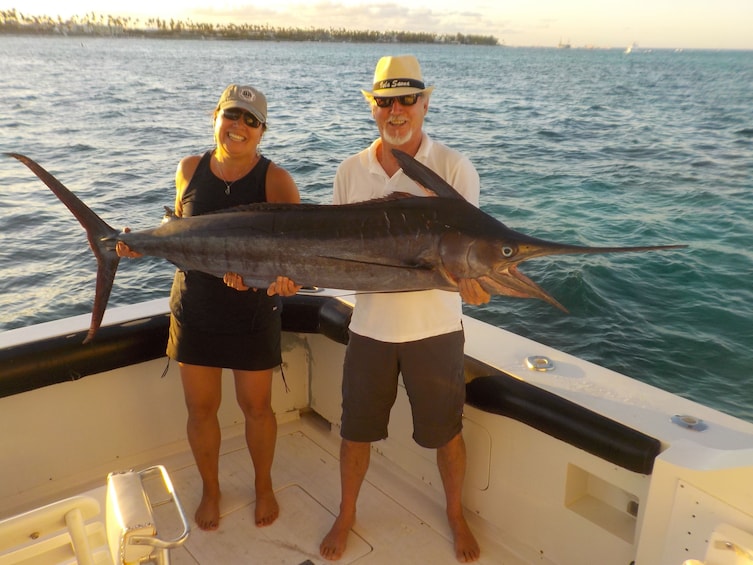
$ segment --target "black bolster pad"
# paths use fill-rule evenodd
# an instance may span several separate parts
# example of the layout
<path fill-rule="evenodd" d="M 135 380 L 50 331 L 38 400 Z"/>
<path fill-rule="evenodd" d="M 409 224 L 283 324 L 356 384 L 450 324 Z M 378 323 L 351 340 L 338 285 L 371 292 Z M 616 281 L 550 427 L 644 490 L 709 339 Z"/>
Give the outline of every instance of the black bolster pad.
<path fill-rule="evenodd" d="M 283 297 L 282 320 L 282 327 L 283 331 L 298 333 L 319 333 L 341 344 L 348 344 L 348 328 L 353 308 L 337 298 L 303 294 L 298 294 L 290 297 Z"/>
<path fill-rule="evenodd" d="M 88 330 L 0 349 L 0 397 L 7 396 L 62 382 L 74 380 L 90 375 L 159 358 L 164 356 L 170 316 L 165 314 L 120 324 L 101 327 L 93 341 L 83 346 Z"/>
<path fill-rule="evenodd" d="M 570 444 L 596 456 L 634 472 L 649 475 L 652 471 L 655 457 L 660 453 L 661 441 L 538 387 L 505 374 L 477 377 L 466 384 L 466 402 L 479 409 L 515 419 L 560 440 Z"/>
<path fill-rule="evenodd" d="M 353 308 L 347 304 L 338 299 L 333 298 L 325 302 L 322 306 L 319 312 L 319 332 L 336 342 L 345 345 L 349 342 L 349 326 Z"/>
<path fill-rule="evenodd" d="M 169 314 L 160 314 L 155 316 L 114 325 L 102 326 L 90 343 L 82 345 L 88 330 L 31 342 L 0 349 L 0 397 L 9 396 L 42 387 L 160 358 L 165 356 L 169 325 Z M 297 295 L 283 298 L 282 319 L 282 329 L 289 332 L 320 333 L 339 343 L 345 344 L 348 340 L 348 329 L 352 308 L 337 298 L 322 296 Z"/>

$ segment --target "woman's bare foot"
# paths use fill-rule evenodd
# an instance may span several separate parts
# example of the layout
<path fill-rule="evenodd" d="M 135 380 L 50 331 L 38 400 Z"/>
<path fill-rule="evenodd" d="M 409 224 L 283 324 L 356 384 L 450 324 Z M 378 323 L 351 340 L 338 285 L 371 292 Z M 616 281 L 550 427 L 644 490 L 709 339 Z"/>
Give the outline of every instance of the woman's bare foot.
<path fill-rule="evenodd" d="M 205 491 L 195 514 L 195 520 L 198 527 L 203 530 L 215 530 L 219 527 L 220 511 L 219 507 L 220 495 L 208 494 Z"/>
<path fill-rule="evenodd" d="M 261 527 L 270 525 L 276 520 L 279 515 L 279 507 L 273 491 L 270 491 L 266 493 L 257 493 L 255 512 L 255 520 L 256 526 Z"/>
<path fill-rule="evenodd" d="M 453 534 L 455 551 L 457 560 L 462 563 L 470 563 L 476 561 L 480 558 L 480 548 L 478 543 L 467 524 L 465 518 L 461 516 L 459 519 L 450 519 L 449 524 Z"/>
<path fill-rule="evenodd" d="M 343 516 L 341 513 L 336 519 L 331 529 L 326 535 L 320 545 L 320 555 L 324 558 L 331 561 L 339 560 L 342 556 L 346 548 L 348 536 L 355 521 L 355 516 Z"/>

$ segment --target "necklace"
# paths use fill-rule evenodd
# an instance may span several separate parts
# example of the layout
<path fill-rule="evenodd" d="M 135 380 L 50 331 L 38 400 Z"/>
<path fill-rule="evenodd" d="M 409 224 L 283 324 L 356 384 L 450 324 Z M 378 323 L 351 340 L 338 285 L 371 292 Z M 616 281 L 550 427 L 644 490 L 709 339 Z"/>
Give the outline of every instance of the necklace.
<path fill-rule="evenodd" d="M 238 178 L 232 181 L 228 182 L 220 161 L 215 157 L 215 161 L 217 164 L 218 169 L 220 173 L 220 179 L 226 186 L 224 192 L 228 197 L 231 192 L 231 188 L 233 184 L 245 176 L 246 175 L 242 175 Z M 251 170 L 258 160 L 258 154 L 253 160 L 251 164 Z"/>
<path fill-rule="evenodd" d="M 228 197 L 230 194 L 232 185 L 238 180 L 229 182 L 225 179 L 225 175 L 220 162 L 218 159 L 215 159 L 220 173 L 220 179 L 226 186 L 224 192 Z"/>

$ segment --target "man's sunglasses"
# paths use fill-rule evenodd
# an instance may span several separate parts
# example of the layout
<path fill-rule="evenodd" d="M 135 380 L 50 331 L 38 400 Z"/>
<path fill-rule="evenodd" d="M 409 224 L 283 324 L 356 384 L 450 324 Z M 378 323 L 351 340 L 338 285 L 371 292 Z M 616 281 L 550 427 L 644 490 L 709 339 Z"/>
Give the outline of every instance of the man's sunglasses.
<path fill-rule="evenodd" d="M 222 110 L 223 117 L 231 121 L 238 121 L 242 117 L 245 124 L 250 127 L 257 128 L 261 126 L 262 122 L 255 116 L 249 112 L 238 108 L 230 108 Z"/>
<path fill-rule="evenodd" d="M 398 101 L 403 106 L 411 106 L 417 103 L 422 94 L 419 93 L 409 94 L 400 96 L 388 97 L 380 97 L 374 96 L 374 100 L 377 106 L 381 108 L 388 108 L 392 106 L 394 101 Z"/>

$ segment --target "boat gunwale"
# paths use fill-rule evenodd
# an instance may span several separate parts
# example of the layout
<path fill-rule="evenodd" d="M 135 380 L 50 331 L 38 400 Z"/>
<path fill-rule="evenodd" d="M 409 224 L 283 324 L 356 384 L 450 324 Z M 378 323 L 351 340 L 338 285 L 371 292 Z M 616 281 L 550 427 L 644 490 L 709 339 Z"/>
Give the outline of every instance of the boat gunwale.
<path fill-rule="evenodd" d="M 660 441 L 625 424 L 544 389 L 466 355 L 467 403 L 487 412 L 514 419 L 605 460 L 637 473 L 648 475 L 652 471 L 654 460 L 661 450 Z M 57 335 L 0 349 L 0 398 L 164 357 L 169 324 L 169 313 L 163 312 L 158 314 L 102 326 L 95 340 L 82 346 L 87 329 L 61 335 Z M 308 294 L 283 297 L 282 328 L 284 332 L 321 334 L 340 344 L 347 343 L 352 306 L 336 296 Z"/>

